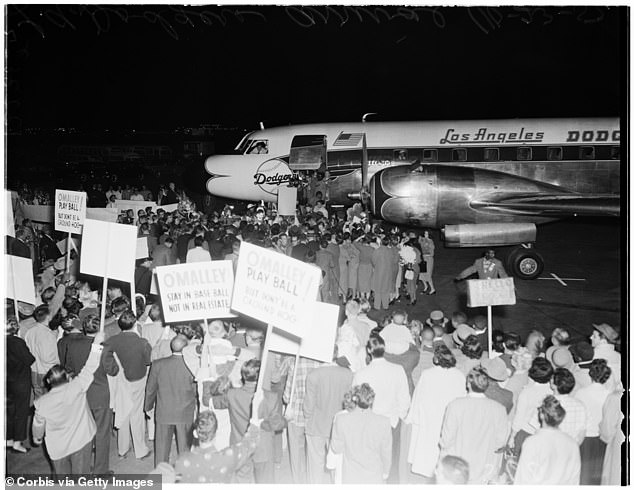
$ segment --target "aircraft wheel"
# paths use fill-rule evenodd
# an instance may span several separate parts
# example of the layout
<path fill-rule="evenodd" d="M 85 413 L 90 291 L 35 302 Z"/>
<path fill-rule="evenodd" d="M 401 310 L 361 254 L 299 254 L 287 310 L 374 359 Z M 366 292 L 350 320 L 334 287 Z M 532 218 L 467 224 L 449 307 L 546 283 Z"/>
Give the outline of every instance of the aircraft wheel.
<path fill-rule="evenodd" d="M 544 263 L 542 256 L 533 249 L 528 249 L 520 247 L 512 250 L 507 259 L 507 262 L 509 270 L 514 276 L 524 280 L 530 280 L 538 278 L 543 271 Z"/>

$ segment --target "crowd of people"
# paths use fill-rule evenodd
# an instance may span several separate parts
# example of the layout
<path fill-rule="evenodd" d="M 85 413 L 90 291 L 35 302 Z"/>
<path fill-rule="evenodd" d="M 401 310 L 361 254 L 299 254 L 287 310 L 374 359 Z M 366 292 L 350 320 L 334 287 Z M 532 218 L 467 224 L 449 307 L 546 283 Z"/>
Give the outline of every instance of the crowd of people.
<path fill-rule="evenodd" d="M 237 216 L 231 206 L 206 214 L 168 185 L 158 207 L 120 213 L 119 222 L 135 227 L 148 244 L 148 257 L 136 260 L 134 299 L 126 285 L 110 280 L 106 295 L 78 271 L 79 254 L 59 251 L 51 226 L 37 228 L 26 219 L 7 242 L 8 253 L 33 259 L 37 305 L 7 301 L 7 448 L 19 454 L 44 441 L 56 474 L 111 474 L 110 447 L 114 426 L 119 457 L 153 458 L 155 469 L 166 481 L 277 483 L 285 436 L 293 483 L 419 483 L 620 484 L 621 420 L 620 399 L 622 392 L 619 330 L 605 323 L 594 325 L 590 340 L 572 343 L 569 332 L 558 327 L 549 338 L 537 329 L 522 339 L 516 331 L 494 331 L 489 345 L 486 320 L 434 310 L 417 319 L 390 305 L 415 304 L 422 294 L 433 295 L 434 243 L 430 234 L 371 222 L 359 204 L 338 214 L 318 194 L 298 208 L 298 216 L 279 216 L 273 207 L 255 204 Z M 343 315 L 330 363 L 275 353 L 262 365 L 265 328 L 247 317 L 174 324 L 163 323 L 160 297 L 151 293 L 152 272 L 157 266 L 230 259 L 236 268 L 242 242 L 252 243 L 322 268 L 319 300 L 341 305 Z M 490 253 L 457 276 L 505 277 L 502 264 Z M 111 199 L 125 198 L 121 189 L 94 189 Z M 172 213 L 159 208 L 170 200 L 179 205 Z M 146 198 L 148 190 L 128 189 Z M 105 324 L 100 321 L 101 307 L 106 308 Z"/>

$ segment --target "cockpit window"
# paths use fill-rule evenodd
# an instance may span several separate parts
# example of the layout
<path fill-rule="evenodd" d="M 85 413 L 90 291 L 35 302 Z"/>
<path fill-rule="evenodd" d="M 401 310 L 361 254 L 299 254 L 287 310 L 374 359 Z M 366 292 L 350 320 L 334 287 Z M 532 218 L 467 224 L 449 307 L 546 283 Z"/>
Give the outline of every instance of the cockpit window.
<path fill-rule="evenodd" d="M 253 141 L 254 140 L 250 137 L 254 134 L 253 130 L 252 132 L 246 134 L 241 140 L 235 148 L 234 151 L 239 152 L 237 153 L 243 154 Z"/>
<path fill-rule="evenodd" d="M 268 140 L 253 140 L 252 144 L 249 146 L 249 150 L 246 152 L 249 154 L 267 154 L 268 152 Z"/>

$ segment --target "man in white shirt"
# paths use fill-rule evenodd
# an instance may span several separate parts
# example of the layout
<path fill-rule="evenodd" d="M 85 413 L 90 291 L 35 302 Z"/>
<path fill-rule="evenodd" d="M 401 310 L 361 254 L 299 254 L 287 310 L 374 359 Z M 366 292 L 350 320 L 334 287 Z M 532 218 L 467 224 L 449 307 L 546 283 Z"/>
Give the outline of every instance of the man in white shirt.
<path fill-rule="evenodd" d="M 579 447 L 571 437 L 558 428 L 567 415 L 565 410 L 554 396 L 547 396 L 538 409 L 538 415 L 541 427 L 536 433 L 525 440 L 515 476 L 514 484 L 519 485 L 579 485 L 581 467 Z"/>
<path fill-rule="evenodd" d="M 134 187 L 133 192 L 130 197 L 130 200 L 140 201 L 144 201 L 145 199 L 143 195 L 139 192 L 138 188 Z"/>
<path fill-rule="evenodd" d="M 186 257 L 186 263 L 201 262 L 211 262 L 211 256 L 208 250 L 205 250 L 203 247 L 204 238 L 200 236 L 196 236 L 194 242 L 194 248 L 188 250 Z"/>
<path fill-rule="evenodd" d="M 49 328 L 49 322 L 51 318 L 48 305 L 41 305 L 36 308 L 33 314 L 36 324 L 26 332 L 24 339 L 30 351 L 35 358 L 35 362 L 31 366 L 32 384 L 35 400 L 45 394 L 44 377 L 51 368 L 59 363 L 59 357 L 57 347 L 57 333 Z"/>
<path fill-rule="evenodd" d="M 413 338 L 409 329 L 405 324 L 407 320 L 407 316 L 405 312 L 401 311 L 395 311 L 392 317 L 392 321 L 380 331 L 380 335 L 385 343 L 385 351 L 388 353 L 398 355 L 402 354 L 408 350 L 410 345 L 414 343 Z"/>
<path fill-rule="evenodd" d="M 411 398 L 407 379 L 404 369 L 399 365 L 384 360 L 385 348 L 385 341 L 378 335 L 371 335 L 366 347 L 367 352 L 371 358 L 370 364 L 356 373 L 354 377 L 353 386 L 368 383 L 375 392 L 375 398 L 372 410 L 377 414 L 387 416 L 390 420 L 393 438 L 392 465 L 388 483 L 398 483 L 398 477 L 400 441 L 400 419 L 405 419 L 408 412 Z"/>

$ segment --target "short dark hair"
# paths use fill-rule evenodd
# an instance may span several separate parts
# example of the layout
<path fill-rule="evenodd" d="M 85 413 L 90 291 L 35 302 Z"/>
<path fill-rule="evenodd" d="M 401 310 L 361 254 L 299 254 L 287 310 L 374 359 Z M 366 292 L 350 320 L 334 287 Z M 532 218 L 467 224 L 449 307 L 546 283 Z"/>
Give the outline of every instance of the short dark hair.
<path fill-rule="evenodd" d="M 554 428 L 558 427 L 565 418 L 566 412 L 557 399 L 553 395 L 549 395 L 544 398 L 542 403 L 538 408 L 538 412 L 541 416 L 543 423 Z"/>
<path fill-rule="evenodd" d="M 42 292 L 40 297 L 44 303 L 49 303 L 52 299 L 55 296 L 56 292 L 55 288 L 51 287 L 48 287 Z"/>
<path fill-rule="evenodd" d="M 218 424 L 215 414 L 209 410 L 205 410 L 199 414 L 196 420 L 195 426 L 198 440 L 202 443 L 210 442 L 216 435 Z"/>
<path fill-rule="evenodd" d="M 259 375 L 261 364 L 260 360 L 256 359 L 250 359 L 245 362 L 241 368 L 241 375 L 244 382 L 253 382 L 257 381 Z"/>
<path fill-rule="evenodd" d="M 49 390 L 56 387 L 68 382 L 68 374 L 66 370 L 60 365 L 56 364 L 46 373 L 43 380 L 44 384 Z"/>
<path fill-rule="evenodd" d="M 366 349 L 369 355 L 373 358 L 380 358 L 384 357 L 385 349 L 385 344 L 384 340 L 380 335 L 376 334 L 371 334 L 368 341 L 366 345 Z"/>
<path fill-rule="evenodd" d="M 371 408 L 375 398 L 375 393 L 369 384 L 363 382 L 362 384 L 353 386 L 344 396 L 343 406 L 348 410 L 352 410 L 357 407 L 364 409 Z"/>
<path fill-rule="evenodd" d="M 594 359 L 590 365 L 589 372 L 589 376 L 591 380 L 597 383 L 604 384 L 609 378 L 612 372 L 605 359 Z"/>
<path fill-rule="evenodd" d="M 132 310 L 127 310 L 123 312 L 118 320 L 118 325 L 122 331 L 127 331 L 132 329 L 136 323 L 137 319 L 135 315 Z"/>
<path fill-rule="evenodd" d="M 533 361 L 528 373 L 529 377 L 537 383 L 543 384 L 547 383 L 551 380 L 553 373 L 553 367 L 551 363 L 546 359 L 541 357 L 536 357 Z"/>
<path fill-rule="evenodd" d="M 520 335 L 514 332 L 508 332 L 504 334 L 504 345 L 508 350 L 512 351 L 516 351 L 521 345 L 521 339 Z"/>
<path fill-rule="evenodd" d="M 68 313 L 78 314 L 80 310 L 81 310 L 83 306 L 81 302 L 80 302 L 74 298 L 70 297 L 67 297 L 63 300 L 62 305 L 64 309 L 66 309 Z"/>
<path fill-rule="evenodd" d="M 195 247 L 200 247 L 203 245 L 204 239 L 202 236 L 196 236 L 194 239 L 194 243 Z"/>
<path fill-rule="evenodd" d="M 552 379 L 552 383 L 556 386 L 558 393 L 563 395 L 571 393 L 575 386 L 576 382 L 574 376 L 568 369 L 563 368 L 559 368 L 554 370 Z"/>
<path fill-rule="evenodd" d="M 114 315 L 118 315 L 131 308 L 130 302 L 127 297 L 120 296 L 112 300 L 111 306 L 111 310 Z"/>
<path fill-rule="evenodd" d="M 89 314 L 84 318 L 82 323 L 83 329 L 84 334 L 94 334 L 98 332 L 100 328 L 100 319 L 98 315 L 94 314 Z"/>
<path fill-rule="evenodd" d="M 444 344 L 441 344 L 434 347 L 433 364 L 448 369 L 456 366 L 456 361 L 455 357 L 448 347 Z"/>
<path fill-rule="evenodd" d="M 461 349 L 462 353 L 467 357 L 471 359 L 478 359 L 482 358 L 483 348 L 478 338 L 474 335 L 470 335 L 465 339 Z"/>
<path fill-rule="evenodd" d="M 33 313 L 33 318 L 37 321 L 35 322 L 40 322 L 44 320 L 50 313 L 50 311 L 48 305 L 41 305 L 37 307 L 36 307 Z"/>
<path fill-rule="evenodd" d="M 476 366 L 468 373 L 467 378 L 467 383 L 471 391 L 475 393 L 484 393 L 489 385 L 489 378 L 485 369 L 479 366 Z"/>

